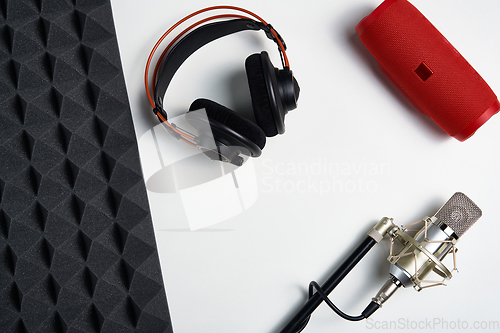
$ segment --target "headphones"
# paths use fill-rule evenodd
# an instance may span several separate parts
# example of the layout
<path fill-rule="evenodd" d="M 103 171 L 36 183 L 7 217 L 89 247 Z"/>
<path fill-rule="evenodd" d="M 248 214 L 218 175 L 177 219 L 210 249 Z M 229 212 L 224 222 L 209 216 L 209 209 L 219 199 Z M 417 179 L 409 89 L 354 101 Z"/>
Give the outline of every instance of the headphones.
<path fill-rule="evenodd" d="M 183 18 L 166 31 L 153 48 L 147 62 L 145 72 L 145 86 L 148 98 L 155 114 L 171 135 L 197 148 L 211 159 L 230 163 L 239 166 L 245 161 L 241 155 L 256 157 L 260 156 L 268 138 L 285 132 L 284 118 L 286 114 L 297 107 L 300 88 L 290 69 L 286 53 L 286 46 L 282 38 L 272 26 L 255 14 L 245 9 L 231 6 L 215 6 L 199 10 Z M 201 47 L 219 38 L 245 30 L 264 31 L 267 37 L 278 45 L 283 69 L 274 68 L 266 51 L 251 55 L 245 60 L 245 65 L 256 124 L 226 107 L 207 99 L 197 99 L 191 105 L 185 117 L 188 123 L 198 130 L 197 136 L 169 122 L 163 101 L 167 89 L 175 73 L 186 59 Z M 221 9 L 230 9 L 251 15 L 254 19 L 238 14 L 225 14 L 212 16 L 192 24 L 171 41 L 159 58 L 153 72 L 152 96 L 149 86 L 149 70 L 154 55 L 162 42 L 174 29 L 185 21 L 201 13 Z M 194 110 L 205 109 L 206 117 Z"/>

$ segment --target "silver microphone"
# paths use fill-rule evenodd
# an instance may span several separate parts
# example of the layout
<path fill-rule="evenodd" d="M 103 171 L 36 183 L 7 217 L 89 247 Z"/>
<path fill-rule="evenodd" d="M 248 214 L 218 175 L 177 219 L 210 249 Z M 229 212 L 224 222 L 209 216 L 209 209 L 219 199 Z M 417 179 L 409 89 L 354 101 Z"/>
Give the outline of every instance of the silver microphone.
<path fill-rule="evenodd" d="M 380 306 L 388 299 L 402 286 L 406 288 L 412 286 L 418 291 L 430 287 L 444 284 L 444 280 L 451 279 L 452 275 L 450 271 L 442 262 L 447 254 L 456 252 L 455 245 L 459 238 L 481 217 L 482 213 L 480 209 L 472 200 L 462 193 L 457 192 L 442 206 L 434 216 L 423 218 L 425 225 L 413 237 L 407 234 L 405 228 L 400 228 L 394 225 L 391 220 L 389 227 L 385 226 L 383 230 L 391 237 L 391 253 L 388 258 L 390 264 L 390 278 L 372 300 Z M 443 281 L 425 281 L 426 276 L 432 271 L 443 277 Z M 397 240 L 404 246 L 396 255 L 392 254 L 393 244 Z"/>
<path fill-rule="evenodd" d="M 324 300 L 330 308 L 344 319 L 355 321 L 367 319 L 376 311 L 402 286 L 407 287 L 412 286 L 418 291 L 430 287 L 444 284 L 444 280 L 451 279 L 452 275 L 442 261 L 448 253 L 452 253 L 455 258 L 456 251 L 455 244 L 462 235 L 481 217 L 482 213 L 476 204 L 462 193 L 457 192 L 441 207 L 435 215 L 401 228 L 395 225 L 392 218 L 384 217 L 369 231 L 366 238 L 328 279 L 322 286 L 314 281 L 310 282 L 309 293 L 309 299 L 300 310 L 284 328 L 281 333 L 301 332 L 307 324 L 311 314 Z M 391 238 L 391 251 L 388 259 L 391 264 L 389 279 L 359 316 L 351 316 L 342 312 L 327 296 L 375 244 L 381 241 L 386 235 Z M 407 227 L 422 222 L 426 225 L 413 236 L 407 234 Z M 430 281 L 424 280 L 428 274 L 433 271 L 442 277 L 443 281 Z M 402 244 L 402 248 L 397 254 L 393 254 L 393 245 L 396 240 Z M 431 283 L 424 287 L 423 283 Z"/>

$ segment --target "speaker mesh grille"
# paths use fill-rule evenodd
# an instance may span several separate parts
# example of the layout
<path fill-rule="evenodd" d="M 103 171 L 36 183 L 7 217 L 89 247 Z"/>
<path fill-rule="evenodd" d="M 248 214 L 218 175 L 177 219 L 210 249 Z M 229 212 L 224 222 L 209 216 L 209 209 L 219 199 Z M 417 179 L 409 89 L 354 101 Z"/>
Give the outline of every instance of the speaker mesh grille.
<path fill-rule="evenodd" d="M 377 61 L 383 72 L 418 110 L 432 119 L 446 132 L 452 136 L 459 135 L 485 113 L 495 102 L 497 98 L 491 89 L 483 79 L 434 26 L 412 5 L 408 1 L 398 0 L 390 6 L 370 25 L 360 34 L 360 39 Z M 432 75 L 422 78 L 416 70 L 423 62 L 432 71 Z"/>

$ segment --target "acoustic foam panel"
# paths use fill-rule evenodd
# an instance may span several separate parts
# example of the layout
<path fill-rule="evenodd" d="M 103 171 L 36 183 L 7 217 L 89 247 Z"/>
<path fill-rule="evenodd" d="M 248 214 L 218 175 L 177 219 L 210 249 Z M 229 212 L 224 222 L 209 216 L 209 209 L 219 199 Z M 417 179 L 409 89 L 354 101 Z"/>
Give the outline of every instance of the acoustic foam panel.
<path fill-rule="evenodd" d="M 153 229 L 127 97 L 109 0 L 1 0 L 0 5 L 0 332 L 172 332 Z"/>

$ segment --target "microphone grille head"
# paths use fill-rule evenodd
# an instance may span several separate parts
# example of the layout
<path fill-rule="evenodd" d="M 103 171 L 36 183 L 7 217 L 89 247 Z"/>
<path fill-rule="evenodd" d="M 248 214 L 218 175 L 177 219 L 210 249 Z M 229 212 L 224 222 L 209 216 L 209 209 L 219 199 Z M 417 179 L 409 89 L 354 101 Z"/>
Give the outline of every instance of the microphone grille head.
<path fill-rule="evenodd" d="M 464 194 L 460 192 L 457 192 L 445 203 L 435 215 L 437 219 L 436 224 L 440 227 L 444 224 L 452 229 L 459 239 L 481 216 L 482 214 L 481 209 L 469 198 Z"/>

